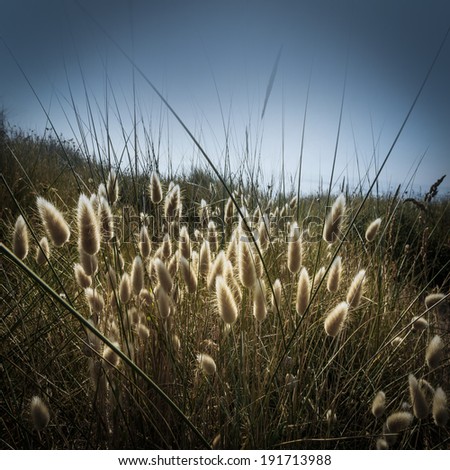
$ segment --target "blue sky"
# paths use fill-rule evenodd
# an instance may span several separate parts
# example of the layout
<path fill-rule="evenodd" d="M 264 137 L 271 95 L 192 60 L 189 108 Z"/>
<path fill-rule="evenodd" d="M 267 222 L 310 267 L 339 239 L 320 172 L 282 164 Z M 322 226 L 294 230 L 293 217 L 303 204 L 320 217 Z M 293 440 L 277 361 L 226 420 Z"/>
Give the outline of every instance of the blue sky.
<path fill-rule="evenodd" d="M 310 84 L 301 185 L 306 192 L 317 189 L 321 178 L 326 184 L 330 177 L 346 69 L 347 79 L 341 132 L 335 175 L 337 186 L 345 175 L 352 189 L 367 171 L 371 178 L 388 151 L 400 127 L 450 23 L 450 2 L 443 0 L 341 0 L 240 0 L 155 1 L 57 0 L 17 0 L 3 3 L 0 21 L 0 34 L 22 67 L 48 112 L 58 132 L 68 138 L 79 135 L 74 112 L 70 103 L 69 84 L 80 116 L 87 123 L 87 102 L 92 106 L 99 130 L 102 116 L 108 108 L 109 126 L 117 155 L 122 153 L 124 143 L 118 122 L 118 115 L 127 133 L 132 133 L 133 79 L 132 66 L 94 22 L 93 17 L 129 55 L 152 82 L 161 90 L 219 167 L 223 165 L 225 148 L 224 122 L 229 131 L 230 158 L 233 168 L 238 168 L 245 150 L 247 132 L 250 152 L 260 158 L 264 183 L 279 181 L 283 154 L 288 188 L 298 172 L 302 125 L 309 80 Z M 437 178 L 450 172 L 450 37 L 380 179 L 380 186 L 385 189 L 407 184 L 421 157 L 426 154 L 413 180 L 414 191 L 426 191 Z M 204 162 L 179 126 L 167 113 L 156 96 L 142 78 L 136 75 L 134 81 L 138 105 L 140 154 L 146 156 L 144 128 L 156 143 L 160 127 L 162 137 L 159 152 L 163 169 L 170 164 L 173 170 Z M 12 123 L 42 134 L 47 126 L 44 113 L 5 47 L 0 42 L 0 102 Z M 281 54 L 277 73 L 263 120 L 261 114 L 271 71 L 280 48 Z M 446 181 L 441 190 L 449 191 L 450 183 Z M 82 74 L 88 95 L 86 100 Z M 113 93 L 118 109 L 113 105 Z"/>

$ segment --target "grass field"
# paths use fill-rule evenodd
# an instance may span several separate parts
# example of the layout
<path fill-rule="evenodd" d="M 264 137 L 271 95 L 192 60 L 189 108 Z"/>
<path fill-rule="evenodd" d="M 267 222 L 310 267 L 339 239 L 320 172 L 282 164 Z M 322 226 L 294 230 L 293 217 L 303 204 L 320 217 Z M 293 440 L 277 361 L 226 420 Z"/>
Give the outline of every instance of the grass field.
<path fill-rule="evenodd" d="M 194 448 L 243 449 L 448 449 L 450 441 L 448 419 L 449 363 L 450 212 L 448 195 L 438 195 L 439 179 L 427 194 L 408 199 L 402 191 L 377 195 L 343 185 L 339 194 L 326 190 L 298 198 L 296 187 L 259 189 L 257 177 L 246 178 L 240 171 L 217 175 L 214 168 L 193 168 L 188 174 L 159 175 L 157 158 L 149 158 L 146 171 L 132 166 L 125 170 L 117 162 L 90 158 L 74 144 L 9 128 L 2 118 L 1 145 L 1 239 L 1 447 L 19 449 L 180 449 Z"/>

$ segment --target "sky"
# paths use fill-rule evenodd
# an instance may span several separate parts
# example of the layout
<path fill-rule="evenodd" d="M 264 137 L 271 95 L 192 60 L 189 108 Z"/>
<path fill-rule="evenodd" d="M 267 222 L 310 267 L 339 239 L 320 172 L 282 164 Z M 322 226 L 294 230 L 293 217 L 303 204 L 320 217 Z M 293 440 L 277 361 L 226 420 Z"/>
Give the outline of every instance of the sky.
<path fill-rule="evenodd" d="M 140 73 L 157 87 L 199 141 L 218 168 L 223 169 L 227 148 L 233 172 L 242 168 L 243 156 L 249 153 L 244 170 L 250 173 L 253 166 L 261 169 L 260 181 L 265 185 L 285 179 L 287 189 L 297 185 L 303 129 L 305 125 L 301 186 L 304 193 L 318 190 L 321 180 L 326 188 L 332 173 L 342 99 L 343 106 L 333 185 L 336 190 L 344 179 L 352 189 L 372 179 L 389 151 L 450 25 L 450 3 L 446 0 L 155 0 L 1 0 L 0 33 L 0 103 L 10 123 L 42 135 L 49 127 L 46 112 L 58 134 L 80 143 L 80 124 L 91 143 L 88 108 L 92 110 L 98 140 L 104 147 L 90 150 L 106 159 L 106 127 L 110 134 L 116 157 L 123 155 L 125 144 L 133 146 L 134 101 L 136 105 L 140 166 L 146 167 L 149 139 L 160 157 L 160 170 L 177 172 L 195 165 L 206 166 L 205 161 Z M 446 42 L 414 109 L 378 180 L 381 190 L 395 190 L 400 183 L 405 190 L 424 193 L 441 175 L 448 174 L 440 193 L 450 192 L 450 36 Z M 279 59 L 273 84 L 262 116 L 268 86 L 278 55 Z M 125 157 L 121 168 L 126 169 L 129 160 Z M 43 105 L 45 113 L 35 96 L 33 89 Z"/>

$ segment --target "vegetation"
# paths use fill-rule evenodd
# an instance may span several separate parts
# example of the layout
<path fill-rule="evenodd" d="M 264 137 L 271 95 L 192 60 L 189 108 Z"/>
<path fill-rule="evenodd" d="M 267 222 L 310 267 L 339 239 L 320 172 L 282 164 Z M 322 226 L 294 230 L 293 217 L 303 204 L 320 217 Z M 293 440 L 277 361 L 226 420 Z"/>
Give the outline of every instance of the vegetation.
<path fill-rule="evenodd" d="M 85 449 L 112 448 L 190 448 L 253 449 L 342 448 L 447 449 L 450 441 L 447 398 L 449 387 L 449 289 L 450 213 L 448 197 L 436 198 L 439 180 L 423 200 L 401 198 L 400 192 L 366 199 L 345 189 L 338 198 L 324 192 L 298 199 L 296 191 L 261 190 L 256 175 L 247 180 L 242 173 L 221 175 L 222 181 L 209 169 L 195 167 L 189 174 L 160 175 L 157 155 L 146 156 L 146 165 L 128 168 L 80 151 L 80 146 L 59 137 L 39 136 L 10 128 L 2 117 L 0 149 L 2 210 L 1 217 L 1 396 L 2 447 Z"/>

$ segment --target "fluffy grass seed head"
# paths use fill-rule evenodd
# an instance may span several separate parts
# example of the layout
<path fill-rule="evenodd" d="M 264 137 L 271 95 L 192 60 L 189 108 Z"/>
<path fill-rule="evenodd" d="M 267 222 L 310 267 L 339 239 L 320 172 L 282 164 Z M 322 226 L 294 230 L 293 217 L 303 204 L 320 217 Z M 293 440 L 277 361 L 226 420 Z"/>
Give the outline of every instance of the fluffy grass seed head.
<path fill-rule="evenodd" d="M 89 198 L 82 193 L 79 198 L 77 216 L 78 214 L 78 220 L 79 242 L 81 249 L 89 255 L 96 255 L 100 248 L 100 228 L 99 223 Z"/>
<path fill-rule="evenodd" d="M 378 419 L 384 414 L 386 406 L 386 396 L 384 392 L 383 391 L 379 391 L 376 395 L 372 403 L 371 411 L 374 417 Z"/>
<path fill-rule="evenodd" d="M 438 314 L 444 316 L 449 313 L 448 312 L 448 301 L 442 301 L 443 298 L 444 300 L 445 295 L 441 293 L 432 293 L 434 294 L 429 294 L 425 299 L 425 305 L 427 309 L 431 309 L 435 307 L 437 311 Z M 439 303 L 440 304 L 436 307 L 434 306 Z"/>
<path fill-rule="evenodd" d="M 209 290 L 213 290 L 215 287 L 216 279 L 219 275 L 223 276 L 225 271 L 226 259 L 225 253 L 221 250 L 217 255 L 211 266 L 207 281 L 207 286 Z"/>
<path fill-rule="evenodd" d="M 238 315 L 238 311 L 235 299 L 231 291 L 224 278 L 220 274 L 216 279 L 216 294 L 218 311 L 220 316 L 225 323 L 231 325 L 235 323 L 237 319 Z"/>
<path fill-rule="evenodd" d="M 182 208 L 181 203 L 181 194 L 179 185 L 174 185 L 168 192 L 165 197 L 164 210 L 164 215 L 167 220 L 171 220 L 178 219 L 181 215 Z"/>
<path fill-rule="evenodd" d="M 211 356 L 205 353 L 202 353 L 197 355 L 197 360 L 201 369 L 205 374 L 209 376 L 213 376 L 216 372 L 217 368 L 215 362 Z"/>
<path fill-rule="evenodd" d="M 49 411 L 47 406 L 39 396 L 33 396 L 31 400 L 30 406 L 31 418 L 33 426 L 36 431 L 42 431 L 48 425 L 50 418 Z"/>
<path fill-rule="evenodd" d="M 303 267 L 300 272 L 298 282 L 296 298 L 296 310 L 299 315 L 303 315 L 306 311 L 310 298 L 311 284 L 307 269 Z"/>
<path fill-rule="evenodd" d="M 111 169 L 108 176 L 106 188 L 109 201 L 111 205 L 115 204 L 117 201 L 119 196 L 119 192 L 118 177 L 115 171 Z"/>
<path fill-rule="evenodd" d="M 395 412 L 390 415 L 387 419 L 386 423 L 388 432 L 389 431 L 392 433 L 398 433 L 403 431 L 409 427 L 412 423 L 414 417 L 410 412 L 404 411 L 398 411 L 400 412 Z"/>
<path fill-rule="evenodd" d="M 149 190 L 150 198 L 153 204 L 159 204 L 162 200 L 163 195 L 162 193 L 162 189 L 159 177 L 158 176 L 155 172 L 152 172 L 150 180 Z"/>
<path fill-rule="evenodd" d="M 341 228 L 344 215 L 345 211 L 345 198 L 342 193 L 335 201 L 332 206 L 331 210 L 327 216 L 325 220 L 323 235 L 323 239 L 328 243 L 331 244 L 338 240 L 341 234 Z"/>
<path fill-rule="evenodd" d="M 84 270 L 87 275 L 92 276 L 97 272 L 98 268 L 98 260 L 96 255 L 90 255 L 87 253 L 79 246 L 79 251 L 80 263 Z"/>
<path fill-rule="evenodd" d="M 326 270 L 324 266 L 322 266 L 315 274 L 313 280 L 313 286 L 315 289 L 318 288 L 324 276 Z"/>
<path fill-rule="evenodd" d="M 342 260 L 340 256 L 337 256 L 334 260 L 332 264 L 328 273 L 327 282 L 327 288 L 329 292 L 337 292 L 339 288 L 341 278 L 342 268 Z"/>
<path fill-rule="evenodd" d="M 434 369 L 438 367 L 442 359 L 444 350 L 444 344 L 442 339 L 439 335 L 435 335 L 431 340 L 427 347 L 426 352 L 425 358 L 427 364 L 430 369 Z"/>
<path fill-rule="evenodd" d="M 24 219 L 22 215 L 19 215 L 15 223 L 13 235 L 13 252 L 19 259 L 24 260 L 28 253 L 29 248 L 28 233 L 27 227 Z"/>
<path fill-rule="evenodd" d="M 410 397 L 413 410 L 414 416 L 419 419 L 424 419 L 428 416 L 429 412 L 429 406 L 423 391 L 419 386 L 418 382 L 414 375 L 410 374 L 408 377 Z"/>
<path fill-rule="evenodd" d="M 168 318 L 171 312 L 171 301 L 169 295 L 161 285 L 158 285 L 155 289 L 155 297 L 157 301 L 158 310 L 160 317 L 164 320 Z"/>
<path fill-rule="evenodd" d="M 144 268 L 142 260 L 140 256 L 136 256 L 133 261 L 131 272 L 131 282 L 133 293 L 137 296 L 140 292 L 144 285 Z"/>
<path fill-rule="evenodd" d="M 272 302 L 272 308 L 276 313 L 276 311 L 281 309 L 282 288 L 281 282 L 278 278 L 274 281 L 273 285 Z"/>
<path fill-rule="evenodd" d="M 197 275 L 193 263 L 188 261 L 184 256 L 180 256 L 180 264 L 182 273 L 187 290 L 191 294 L 196 292 L 197 288 Z"/>
<path fill-rule="evenodd" d="M 234 215 L 234 204 L 231 198 L 228 198 L 225 208 L 224 215 L 225 216 L 224 220 L 226 225 L 229 226 L 232 224 Z"/>
<path fill-rule="evenodd" d="M 48 236 L 52 243 L 57 247 L 63 246 L 70 238 L 70 228 L 59 210 L 55 206 L 45 199 L 38 196 L 36 201 L 41 220 Z"/>
<path fill-rule="evenodd" d="M 239 256 L 238 260 L 239 270 L 239 278 L 243 286 L 249 289 L 253 287 L 257 279 L 255 267 L 252 255 L 253 254 L 250 246 L 249 242 L 241 241 L 239 244 Z"/>
<path fill-rule="evenodd" d="M 149 236 L 147 227 L 144 224 L 141 228 L 139 235 L 139 250 L 142 258 L 145 262 L 149 257 L 152 249 L 152 244 Z"/>
<path fill-rule="evenodd" d="M 172 277 L 168 269 L 165 264 L 162 260 L 158 258 L 154 258 L 153 262 L 155 267 L 159 283 L 166 293 L 171 293 L 173 286 L 173 282 Z"/>
<path fill-rule="evenodd" d="M 106 345 L 103 351 L 103 364 L 105 368 L 107 371 L 111 371 L 118 366 L 120 362 L 120 358 L 114 350 L 107 345 Z M 113 344 L 116 348 L 120 349 L 119 343 L 115 342 L 113 342 Z"/>
<path fill-rule="evenodd" d="M 290 236 L 288 242 L 287 263 L 289 271 L 294 274 L 300 271 L 302 260 L 302 242 L 301 237 L 300 230 L 296 222 L 293 222 L 290 229 Z"/>
<path fill-rule="evenodd" d="M 182 226 L 180 232 L 179 243 L 179 247 L 181 255 L 182 256 L 187 260 L 191 258 L 191 243 L 189 234 L 186 226 Z"/>
<path fill-rule="evenodd" d="M 98 207 L 98 218 L 100 222 L 101 234 L 103 240 L 107 241 L 111 240 L 114 236 L 114 222 L 112 212 L 109 204 L 106 198 L 101 197 Z"/>
<path fill-rule="evenodd" d="M 417 332 L 421 332 L 427 329 L 429 325 L 427 320 L 423 317 L 415 316 L 412 319 L 411 326 L 412 330 Z"/>
<path fill-rule="evenodd" d="M 162 255 L 164 259 L 168 259 L 172 254 L 172 245 L 169 233 L 166 233 L 163 238 L 163 241 L 161 246 L 162 250 Z"/>
<path fill-rule="evenodd" d="M 266 290 L 265 283 L 263 279 L 258 279 L 255 284 L 253 290 L 253 313 L 257 321 L 261 322 L 264 321 L 267 315 L 266 296 Z"/>
<path fill-rule="evenodd" d="M 199 273 L 202 277 L 206 278 L 208 275 L 210 270 L 211 264 L 211 253 L 209 243 L 207 240 L 203 240 L 200 250 L 199 261 Z"/>
<path fill-rule="evenodd" d="M 210 250 L 214 252 L 217 252 L 219 245 L 218 240 L 218 236 L 216 226 L 213 220 L 208 223 L 207 234 L 207 239 L 210 245 Z"/>
<path fill-rule="evenodd" d="M 369 225 L 366 230 L 365 234 L 365 238 L 368 243 L 372 242 L 375 238 L 381 224 L 381 218 L 377 218 L 372 222 Z"/>
<path fill-rule="evenodd" d="M 36 250 L 36 260 L 37 264 L 41 265 L 45 264 L 50 257 L 50 248 L 49 243 L 47 237 L 43 236 L 40 240 Z"/>
<path fill-rule="evenodd" d="M 434 421 L 437 426 L 444 427 L 446 426 L 449 418 L 449 415 L 447 403 L 447 399 L 446 395 L 444 391 L 441 387 L 438 387 L 435 392 L 433 400 L 432 411 Z"/>
<path fill-rule="evenodd" d="M 378 438 L 376 442 L 376 449 L 379 450 L 387 450 L 389 449 L 389 445 L 387 441 L 383 438 Z"/>
<path fill-rule="evenodd" d="M 74 266 L 74 271 L 75 279 L 77 283 L 81 288 L 86 289 L 90 287 L 91 287 L 92 282 L 92 278 L 86 274 L 81 264 L 76 263 Z"/>
<path fill-rule="evenodd" d="M 119 287 L 119 295 L 120 301 L 124 304 L 128 303 L 131 297 L 131 282 L 129 274 L 126 271 L 122 276 Z"/>
<path fill-rule="evenodd" d="M 86 288 L 85 291 L 86 298 L 88 302 L 92 314 L 99 316 L 102 312 L 104 307 L 104 301 L 102 296 L 95 290 L 91 288 Z"/>
<path fill-rule="evenodd" d="M 366 270 L 360 270 L 356 275 L 353 280 L 350 286 L 348 291 L 346 300 L 349 305 L 349 308 L 356 308 L 359 304 L 362 297 L 364 286 Z"/>
<path fill-rule="evenodd" d="M 324 324 L 325 331 L 327 335 L 332 337 L 336 337 L 342 329 L 345 323 L 346 319 L 348 315 L 348 309 L 349 307 L 347 302 L 341 302 L 329 313 L 325 319 Z"/>

